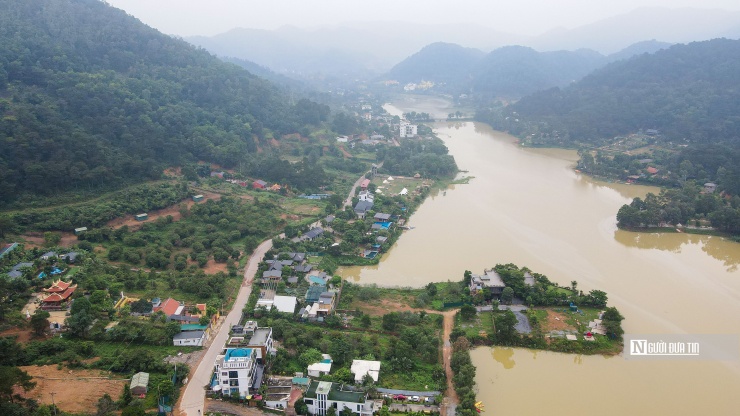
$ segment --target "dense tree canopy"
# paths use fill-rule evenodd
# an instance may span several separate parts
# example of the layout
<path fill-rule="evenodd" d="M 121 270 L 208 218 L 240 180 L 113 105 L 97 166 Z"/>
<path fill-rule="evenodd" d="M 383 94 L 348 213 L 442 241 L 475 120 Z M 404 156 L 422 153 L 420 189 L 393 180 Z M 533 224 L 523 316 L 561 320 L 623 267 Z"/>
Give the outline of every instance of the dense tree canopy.
<path fill-rule="evenodd" d="M 674 46 L 651 55 L 645 54 L 623 61 L 616 62 L 596 71 L 569 87 L 563 89 L 557 88 L 533 94 L 504 109 L 479 110 L 478 118 L 492 123 L 496 128 L 508 130 L 516 134 L 542 136 L 548 143 L 593 142 L 645 129 L 655 129 L 675 141 L 686 139 L 692 142 L 712 143 L 725 141 L 737 143 L 740 138 L 740 70 L 740 40 L 717 39 L 709 41 Z"/>
<path fill-rule="evenodd" d="M 0 24 L 0 142 L 4 151 L 0 154 L 0 204 L 7 204 L 23 193 L 47 195 L 69 190 L 119 187 L 123 183 L 160 177 L 163 167 L 201 160 L 232 166 L 246 153 L 256 152 L 260 142 L 269 140 L 273 134 L 291 133 L 306 125 L 316 124 L 327 119 L 329 108 L 303 99 L 293 106 L 269 83 L 232 64 L 225 63 L 203 51 L 160 33 L 123 12 L 98 1 L 86 0 L 41 0 L 33 2 L 1 0 Z"/>

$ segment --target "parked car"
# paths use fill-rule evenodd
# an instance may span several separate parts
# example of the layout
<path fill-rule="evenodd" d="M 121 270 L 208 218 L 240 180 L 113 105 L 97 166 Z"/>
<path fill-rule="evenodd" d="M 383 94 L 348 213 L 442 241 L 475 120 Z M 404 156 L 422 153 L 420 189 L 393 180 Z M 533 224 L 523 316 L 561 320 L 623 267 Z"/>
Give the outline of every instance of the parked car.
<path fill-rule="evenodd" d="M 399 394 L 398 395 L 394 395 L 392 398 L 395 400 L 398 400 L 403 401 L 407 400 L 407 397 L 403 395 Z"/>
<path fill-rule="evenodd" d="M 415 395 L 416 396 L 411 396 L 410 400 L 413 402 L 418 402 L 420 399 L 420 397 Z"/>

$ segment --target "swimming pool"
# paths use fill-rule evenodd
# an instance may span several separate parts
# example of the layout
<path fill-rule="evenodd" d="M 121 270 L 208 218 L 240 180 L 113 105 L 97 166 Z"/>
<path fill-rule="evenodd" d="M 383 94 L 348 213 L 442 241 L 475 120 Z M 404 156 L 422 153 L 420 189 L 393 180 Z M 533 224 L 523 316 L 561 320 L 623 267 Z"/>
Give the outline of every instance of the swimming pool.
<path fill-rule="evenodd" d="M 375 222 L 374 224 L 378 225 L 383 229 L 389 229 L 392 223 L 393 222 Z"/>

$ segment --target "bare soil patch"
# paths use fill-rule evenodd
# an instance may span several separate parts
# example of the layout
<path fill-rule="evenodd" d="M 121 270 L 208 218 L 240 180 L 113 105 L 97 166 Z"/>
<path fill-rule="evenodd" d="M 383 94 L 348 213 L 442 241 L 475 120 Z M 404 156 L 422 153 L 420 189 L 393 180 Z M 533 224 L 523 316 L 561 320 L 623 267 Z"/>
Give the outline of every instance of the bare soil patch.
<path fill-rule="evenodd" d="M 195 203 L 190 197 L 178 203 L 162 209 L 148 212 L 148 219 L 145 221 L 137 221 L 134 215 L 128 215 L 111 220 L 106 225 L 114 229 L 118 229 L 126 224 L 132 232 L 133 231 L 140 229 L 144 223 L 151 222 L 161 217 L 165 217 L 169 215 L 173 217 L 173 221 L 178 221 L 181 219 L 180 208 L 183 204 L 189 208 L 192 207 Z M 204 200 L 218 200 L 221 198 L 221 194 L 204 192 L 202 195 L 204 196 Z"/>
<path fill-rule="evenodd" d="M 417 311 L 421 311 L 422 309 L 412 307 L 399 301 L 395 300 L 384 299 L 372 304 L 368 304 L 358 305 L 359 309 L 364 313 L 373 316 L 381 316 L 390 312 Z"/>
<path fill-rule="evenodd" d="M 15 328 L 0 332 L 0 337 L 16 337 L 16 341 L 21 344 L 25 344 L 32 340 L 34 336 L 33 332 L 29 329 L 24 329 Z"/>
<path fill-rule="evenodd" d="M 166 169 L 163 172 L 164 175 L 170 177 L 180 177 L 182 176 L 181 167 L 174 167 Z"/>
<path fill-rule="evenodd" d="M 227 271 L 227 264 L 225 263 L 218 263 L 216 262 L 212 259 L 211 258 L 203 269 L 206 274 L 214 274 L 219 272 L 223 272 L 226 273 Z"/>
<path fill-rule="evenodd" d="M 343 147 L 345 146 L 339 146 L 340 151 L 342 152 L 345 158 L 350 158 L 353 156 Z"/>
<path fill-rule="evenodd" d="M 547 312 L 548 315 L 544 330 L 546 332 L 557 330 L 557 331 L 568 330 L 575 330 L 576 328 L 566 323 L 566 320 L 569 318 L 565 315 L 548 309 Z"/>
<path fill-rule="evenodd" d="M 72 370 L 66 369 L 58 370 L 56 366 L 30 366 L 19 367 L 33 377 L 33 381 L 37 383 L 36 387 L 25 395 L 25 397 L 34 399 L 42 403 L 52 404 L 51 392 L 55 393 L 54 402 L 64 412 L 95 414 L 98 399 L 107 393 L 115 400 L 120 396 L 124 386 L 129 381 L 124 379 L 112 379 L 110 373 L 93 370 Z"/>
<path fill-rule="evenodd" d="M 32 247 L 37 247 L 41 248 L 45 246 L 45 241 L 43 237 L 43 233 L 35 232 L 30 232 L 30 233 L 19 236 L 28 243 L 28 245 Z M 71 232 L 61 232 L 62 237 L 58 245 L 62 247 L 70 247 L 78 243 L 77 237 Z"/>

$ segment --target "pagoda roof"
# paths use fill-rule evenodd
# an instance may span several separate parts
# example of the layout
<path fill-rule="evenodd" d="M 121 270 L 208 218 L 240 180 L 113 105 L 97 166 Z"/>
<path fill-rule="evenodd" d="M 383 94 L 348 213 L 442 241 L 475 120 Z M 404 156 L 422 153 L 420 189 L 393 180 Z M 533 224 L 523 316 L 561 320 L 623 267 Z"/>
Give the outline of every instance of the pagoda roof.
<path fill-rule="evenodd" d="M 54 282 L 53 282 L 52 286 L 48 288 L 44 288 L 43 291 L 49 293 L 59 293 L 63 292 L 69 288 L 71 284 L 71 282 L 65 282 L 60 279 Z"/>
<path fill-rule="evenodd" d="M 61 302 L 66 300 L 76 291 L 77 286 L 76 284 L 68 287 L 61 293 L 53 293 L 44 298 L 42 302 L 46 303 L 55 302 Z"/>

